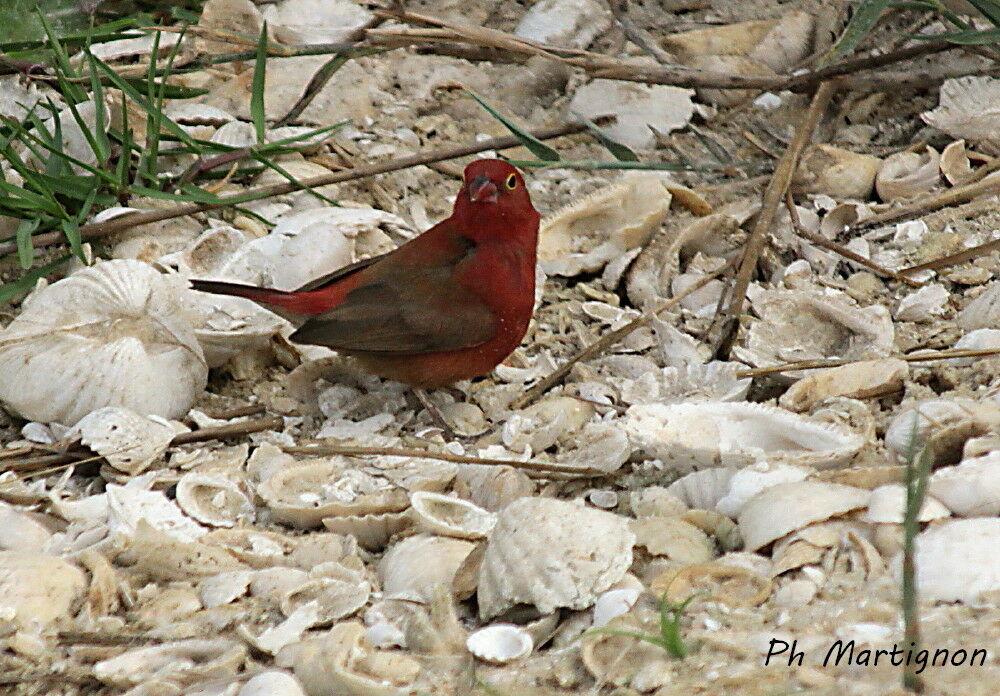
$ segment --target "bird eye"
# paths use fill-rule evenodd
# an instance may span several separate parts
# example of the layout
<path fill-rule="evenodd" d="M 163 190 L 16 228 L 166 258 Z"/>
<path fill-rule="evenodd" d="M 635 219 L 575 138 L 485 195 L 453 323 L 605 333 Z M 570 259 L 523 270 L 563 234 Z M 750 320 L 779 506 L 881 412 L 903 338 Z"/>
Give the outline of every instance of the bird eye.
<path fill-rule="evenodd" d="M 514 190 L 517 186 L 517 180 L 516 175 L 512 173 L 507 177 L 505 181 L 505 185 L 508 190 Z"/>

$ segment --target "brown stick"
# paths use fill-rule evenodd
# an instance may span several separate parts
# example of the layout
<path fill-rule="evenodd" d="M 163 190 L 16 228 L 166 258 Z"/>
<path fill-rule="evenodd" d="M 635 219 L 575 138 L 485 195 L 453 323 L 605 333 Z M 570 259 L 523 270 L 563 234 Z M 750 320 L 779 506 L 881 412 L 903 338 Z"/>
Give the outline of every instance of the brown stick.
<path fill-rule="evenodd" d="M 269 430 L 276 430 L 284 428 L 284 419 L 280 416 L 268 416 L 263 418 L 229 423 L 223 425 L 203 428 L 189 432 L 179 434 L 172 439 L 170 446 L 221 439 Z"/>
<path fill-rule="evenodd" d="M 786 206 L 789 212 L 793 227 L 798 235 L 804 237 L 816 245 L 837 253 L 843 257 L 862 265 L 885 277 L 889 277 L 904 283 L 912 287 L 919 287 L 923 284 L 910 278 L 908 278 L 893 270 L 886 268 L 851 250 L 803 227 L 798 217 L 790 189 L 786 194 Z"/>
<path fill-rule="evenodd" d="M 925 270 L 937 270 L 946 267 L 959 264 L 989 252 L 1000 249 L 1000 239 L 978 245 L 957 253 L 942 257 L 920 264 L 903 269 L 900 273 L 913 273 Z"/>
<path fill-rule="evenodd" d="M 750 369 L 737 372 L 737 378 L 754 377 L 781 372 L 831 368 L 864 361 L 840 359 L 829 359 L 827 360 L 815 360 L 794 362 L 781 365 L 770 366 Z M 883 359 L 897 359 L 909 362 L 921 362 L 972 357 L 986 357 L 1000 354 L 1000 349 L 953 349 L 948 350 L 890 356 Z"/>
<path fill-rule="evenodd" d="M 767 233 L 773 224 L 777 210 L 787 190 L 801 154 L 809 141 L 836 89 L 836 84 L 831 81 L 821 83 L 816 92 L 802 121 L 796 131 L 795 136 L 780 160 L 764 193 L 762 206 L 753 230 L 745 245 L 741 266 L 737 273 L 732 296 L 724 319 L 720 338 L 714 354 L 721 360 L 727 359 L 739 328 L 739 320 L 753 272 L 767 239 Z"/>
<path fill-rule="evenodd" d="M 440 460 L 454 463 L 499 466 L 508 466 L 524 470 L 532 474 L 548 477 L 552 474 L 560 474 L 576 476 L 602 476 L 610 473 L 604 470 L 576 467 L 562 464 L 534 461 L 523 461 L 477 457 L 412 448 L 378 447 L 363 447 L 332 445 L 319 442 L 315 444 L 282 448 L 286 453 L 319 456 L 394 456 Z"/>
<path fill-rule="evenodd" d="M 623 326 L 604 335 L 599 339 L 585 348 L 561 366 L 545 377 L 512 403 L 512 408 L 522 408 L 532 402 L 547 391 L 561 382 L 571 370 L 574 365 L 584 360 L 589 360 L 602 354 L 612 346 L 637 329 L 649 323 L 654 317 L 676 305 L 684 298 L 703 287 L 733 267 L 735 258 L 715 271 L 703 277 L 671 298 L 665 300 Z"/>
<path fill-rule="evenodd" d="M 154 222 L 198 213 L 269 197 L 286 194 L 299 190 L 356 180 L 430 163 L 459 158 L 489 150 L 497 150 L 517 147 L 522 143 L 515 136 L 504 136 L 458 146 L 433 150 L 405 157 L 375 163 L 339 172 L 333 172 L 303 179 L 296 183 L 288 182 L 252 188 L 244 192 L 225 196 L 217 203 L 183 203 L 171 208 L 147 211 L 123 215 L 101 223 L 93 223 L 79 227 L 82 240 L 97 239 L 119 231 Z M 565 124 L 536 130 L 532 134 L 539 139 L 549 139 L 586 131 L 588 126 L 581 124 Z M 35 249 L 66 242 L 63 232 L 49 232 L 32 237 L 32 242 Z M 0 256 L 16 252 L 16 242 L 0 243 Z"/>

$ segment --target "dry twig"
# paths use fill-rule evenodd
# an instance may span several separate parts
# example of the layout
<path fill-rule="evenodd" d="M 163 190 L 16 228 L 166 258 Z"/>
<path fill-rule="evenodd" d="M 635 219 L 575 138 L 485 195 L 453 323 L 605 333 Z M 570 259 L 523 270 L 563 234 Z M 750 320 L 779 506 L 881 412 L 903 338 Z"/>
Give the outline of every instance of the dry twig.
<path fill-rule="evenodd" d="M 825 360 L 814 360 L 794 362 L 778 365 L 749 369 L 738 372 L 736 377 L 743 378 L 792 371 L 832 368 L 864 361 L 860 360 L 832 359 Z M 1000 354 L 1000 349 L 950 349 L 952 350 L 932 351 L 892 356 L 888 356 L 884 359 L 897 359 L 909 362 L 920 362 L 975 357 L 987 357 Z"/>

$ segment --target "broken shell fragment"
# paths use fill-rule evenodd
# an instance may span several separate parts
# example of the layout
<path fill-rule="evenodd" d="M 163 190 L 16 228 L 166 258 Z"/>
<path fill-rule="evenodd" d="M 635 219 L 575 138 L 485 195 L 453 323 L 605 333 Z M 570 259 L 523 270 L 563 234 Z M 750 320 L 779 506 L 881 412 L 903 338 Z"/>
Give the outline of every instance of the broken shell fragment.
<path fill-rule="evenodd" d="M 652 404 L 632 406 L 626 413 L 625 426 L 632 440 L 649 455 L 684 470 L 723 466 L 743 466 L 761 461 L 774 461 L 821 468 L 841 465 L 851 460 L 863 446 L 863 439 L 845 428 L 794 414 L 783 409 L 751 403 L 703 402 L 666 405 Z"/>
<path fill-rule="evenodd" d="M 485 510 L 465 500 L 451 496 L 430 492 L 416 491 L 411 496 L 411 513 L 414 517 L 418 528 L 429 533 L 468 539 L 481 539 L 487 536 L 496 523 L 496 515 Z"/>
<path fill-rule="evenodd" d="M 638 520 L 630 520 L 629 527 L 636 537 L 636 545 L 644 548 L 652 555 L 663 556 L 680 563 L 697 563 L 707 561 L 714 557 L 715 551 L 713 543 L 701 529 L 679 518 L 661 517 L 646 517 Z"/>
<path fill-rule="evenodd" d="M 77 423 L 76 427 L 80 432 L 82 443 L 103 457 L 116 469 L 134 475 L 141 473 L 165 453 L 173 437 L 188 429 L 178 424 L 173 424 L 155 416 L 150 417 L 142 416 L 126 408 L 108 406 L 89 413 Z"/>
<path fill-rule="evenodd" d="M 778 463 L 761 462 L 741 469 L 731 476 L 725 493 L 714 506 L 715 510 L 733 519 L 737 518 L 747 501 L 768 487 L 782 483 L 800 481 L 808 477 L 811 471 L 807 468 Z"/>
<path fill-rule="evenodd" d="M 940 163 L 941 173 L 951 185 L 958 186 L 968 182 L 975 176 L 965 146 L 965 140 L 960 139 L 951 143 L 942 150 Z"/>
<path fill-rule="evenodd" d="M 44 626 L 70 616 L 71 609 L 83 595 L 86 587 L 85 575 L 81 569 L 60 558 L 39 553 L 0 551 L 0 605 L 9 610 L 8 618 L 21 627 Z"/>
<path fill-rule="evenodd" d="M 855 153 L 848 150 L 825 144 L 820 144 L 811 148 L 803 155 L 793 181 L 794 189 L 800 193 L 825 194 L 835 199 L 846 199 L 867 200 L 871 195 L 877 174 L 882 164 L 882 160 L 875 156 Z"/>
<path fill-rule="evenodd" d="M 215 527 L 232 527 L 242 522 L 252 521 L 256 510 L 245 493 L 235 481 L 221 474 L 193 472 L 185 473 L 178 482 L 176 495 L 177 503 L 185 513 L 203 524 Z"/>
<path fill-rule="evenodd" d="M 822 521 L 866 506 L 870 496 L 869 491 L 848 486 L 812 481 L 799 481 L 779 484 L 768 488 L 752 498 L 745 504 L 739 515 L 738 522 L 747 550 L 754 551 L 788 534 L 815 522 Z M 782 514 L 776 515 L 775 510 L 781 510 Z"/>
<path fill-rule="evenodd" d="M 779 399 L 779 405 L 794 411 L 806 411 L 825 399 L 833 397 L 846 397 L 858 399 L 874 398 L 899 391 L 909 374 L 908 362 L 896 359 L 886 359 L 870 361 L 861 361 L 837 367 L 815 371 L 792 385 Z"/>
<path fill-rule="evenodd" d="M 634 539 L 625 519 L 608 512 L 549 498 L 521 498 L 500 511 L 497 524 L 490 536 L 480 571 L 477 595 L 480 616 L 488 619 L 519 603 L 535 605 L 542 614 L 552 613 L 558 607 L 581 609 L 589 607 L 600 593 L 609 588 L 623 576 L 631 564 Z M 530 555 L 523 552 L 528 548 L 535 550 Z"/>
<path fill-rule="evenodd" d="M 954 514 L 965 517 L 987 517 L 1000 515 L 1000 451 L 995 450 L 983 456 L 965 459 L 955 466 L 940 468 L 932 474 L 928 482 L 928 492 L 932 495 Z"/>
<path fill-rule="evenodd" d="M 929 399 L 902 409 L 892 420 L 886 430 L 884 441 L 887 449 L 898 462 L 905 461 L 914 439 L 918 447 L 926 445 L 932 450 L 934 467 L 957 463 L 962 457 L 962 451 L 965 441 L 972 437 L 986 434 L 1000 425 L 1000 407 L 990 400 L 976 401 L 969 399 L 960 398 L 956 399 Z"/>
<path fill-rule="evenodd" d="M 962 138 L 973 143 L 982 142 L 995 145 L 997 141 L 997 133 L 1000 128 L 1000 111 L 997 106 L 1000 95 L 1000 79 L 989 76 L 967 76 L 943 81 L 939 94 L 939 106 L 933 110 L 921 114 L 921 118 L 927 123 L 955 138 Z"/>
<path fill-rule="evenodd" d="M 770 597 L 772 590 L 772 583 L 769 578 L 742 566 L 725 564 L 722 560 L 710 563 L 697 563 L 669 570 L 654 578 L 650 585 L 650 590 L 658 596 L 665 596 L 669 602 L 680 603 L 692 596 L 702 593 L 711 601 L 715 601 L 735 607 L 748 607 L 759 606 Z"/>
<path fill-rule="evenodd" d="M 714 509 L 717 503 L 729 490 L 730 481 L 736 470 L 728 467 L 713 467 L 713 468 L 692 472 L 683 476 L 671 484 L 666 490 L 682 501 L 688 509 Z M 676 514 L 680 514 L 687 511 L 681 510 Z"/>
<path fill-rule="evenodd" d="M 512 624 L 495 624 L 478 630 L 470 634 L 466 642 L 468 650 L 480 660 L 500 665 L 507 664 L 530 654 L 533 649 L 533 641 L 530 635 L 520 627 Z"/>
<path fill-rule="evenodd" d="M 872 491 L 863 520 L 874 523 L 888 523 L 899 524 L 903 523 L 906 505 L 906 491 L 904 486 L 900 484 L 888 484 L 877 488 Z M 938 500 L 931 496 L 926 496 L 918 514 L 918 522 L 925 522 L 950 516 L 949 509 Z"/>
<path fill-rule="evenodd" d="M 234 675 L 246 656 L 246 646 L 230 639 L 191 639 L 130 650 L 116 657 L 101 661 L 93 666 L 94 677 L 105 683 L 120 688 L 128 688 L 148 681 L 159 680 L 170 681 L 180 684 L 190 684 L 214 678 L 230 677 Z"/>
<path fill-rule="evenodd" d="M 361 571 L 333 562 L 328 562 L 314 568 L 314 573 L 322 571 L 322 575 L 291 589 L 281 598 L 280 607 L 286 617 L 290 617 L 299 609 L 309 603 L 315 602 L 317 606 L 313 625 L 327 625 L 356 613 L 367 603 L 371 592 L 371 586 Z"/>
<path fill-rule="evenodd" d="M 995 555 L 984 550 L 995 549 L 1000 543 L 1000 518 L 973 518 L 946 522 L 932 526 L 917 536 L 915 564 L 917 571 L 917 582 L 922 595 L 931 601 L 974 603 L 982 593 L 1000 590 L 1000 566 Z M 893 563 L 898 582 L 902 560 L 897 556 Z"/>
<path fill-rule="evenodd" d="M 907 151 L 895 153 L 884 160 L 875 181 L 876 190 L 883 201 L 911 198 L 929 192 L 939 182 L 940 156 L 932 147 L 928 146 L 923 154 Z"/>
<path fill-rule="evenodd" d="M 274 670 L 258 673 L 242 686 L 237 696 L 307 696 L 299 683 L 290 673 Z"/>
<path fill-rule="evenodd" d="M 73 425 L 89 412 L 107 406 L 122 406 L 138 413 L 173 418 L 183 416 L 205 388 L 208 369 L 186 308 L 186 291 L 180 278 L 163 275 L 147 264 L 133 260 L 114 260 L 96 264 L 38 291 L 20 314 L 0 334 L 0 400 L 27 419 Z"/>
<path fill-rule="evenodd" d="M 693 90 L 661 85 L 649 86 L 616 80 L 596 79 L 577 90 L 569 106 L 569 111 L 591 119 L 604 115 L 616 115 L 616 122 L 604 128 L 609 137 L 630 147 L 641 149 L 651 149 L 656 145 L 655 132 L 665 134 L 687 125 L 694 113 Z"/>
<path fill-rule="evenodd" d="M 447 537 L 419 534 L 401 540 L 388 549 L 378 564 L 378 572 L 382 585 L 384 596 L 391 599 L 403 599 L 416 602 L 430 602 L 436 587 L 443 584 L 450 591 L 458 569 L 476 546 L 468 541 Z"/>

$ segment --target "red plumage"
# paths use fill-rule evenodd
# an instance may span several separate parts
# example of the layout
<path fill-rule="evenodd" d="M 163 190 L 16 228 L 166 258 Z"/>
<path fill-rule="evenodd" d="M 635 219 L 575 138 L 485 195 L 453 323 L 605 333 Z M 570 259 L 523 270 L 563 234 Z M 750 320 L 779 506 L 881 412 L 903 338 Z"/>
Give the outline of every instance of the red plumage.
<path fill-rule="evenodd" d="M 518 170 L 502 160 L 482 159 L 468 165 L 450 217 L 386 255 L 347 266 L 291 292 L 212 281 L 192 280 L 195 290 L 246 297 L 301 324 L 291 338 L 295 342 L 326 346 L 357 357 L 370 372 L 420 388 L 437 387 L 488 373 L 520 344 L 533 313 L 538 217 Z"/>

